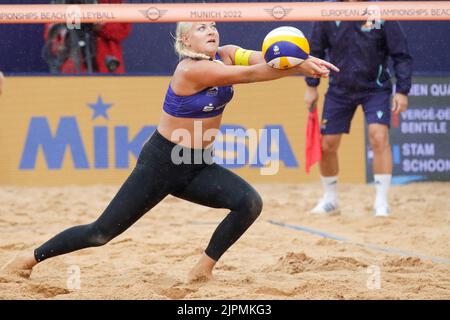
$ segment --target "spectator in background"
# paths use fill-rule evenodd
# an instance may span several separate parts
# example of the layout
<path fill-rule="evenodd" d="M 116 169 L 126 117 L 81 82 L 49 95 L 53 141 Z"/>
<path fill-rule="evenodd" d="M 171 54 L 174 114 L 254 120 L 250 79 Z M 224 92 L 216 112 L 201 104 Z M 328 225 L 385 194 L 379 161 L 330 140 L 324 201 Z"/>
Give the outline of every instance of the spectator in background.
<path fill-rule="evenodd" d="M 64 24 L 49 24 L 45 25 L 44 35 L 46 43 L 43 53 L 44 58 L 49 65 L 50 72 L 55 73 L 75 74 L 80 73 L 90 73 L 95 72 L 121 74 L 125 73 L 125 68 L 121 42 L 127 37 L 131 30 L 131 24 L 127 23 L 97 23 L 93 24 L 81 24 L 81 28 L 71 30 Z M 69 4 L 92 3 L 92 0 L 67 0 L 62 3 Z M 118 4 L 123 2 L 123 0 L 99 0 L 98 3 L 103 4 Z"/>
<path fill-rule="evenodd" d="M 94 30 L 97 36 L 96 44 L 97 48 L 97 58 L 98 72 L 105 73 L 111 72 L 108 66 L 115 63 L 115 59 L 117 58 L 118 66 L 113 73 L 121 74 L 125 73 L 125 69 L 122 51 L 122 47 L 121 42 L 127 37 L 131 30 L 131 24 L 127 23 L 102 23 L 94 25 Z M 112 4 L 122 3 L 124 0 L 99 0 L 99 3 L 108 3 Z"/>

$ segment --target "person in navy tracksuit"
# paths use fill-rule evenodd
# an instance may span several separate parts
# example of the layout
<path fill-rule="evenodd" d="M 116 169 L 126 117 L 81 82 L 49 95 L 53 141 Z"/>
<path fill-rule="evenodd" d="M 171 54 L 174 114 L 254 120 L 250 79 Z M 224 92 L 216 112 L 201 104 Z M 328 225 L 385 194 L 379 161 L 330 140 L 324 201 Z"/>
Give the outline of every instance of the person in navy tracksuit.
<path fill-rule="evenodd" d="M 375 184 L 377 189 L 373 212 L 377 216 L 389 216 L 387 194 L 392 174 L 392 156 L 389 141 L 389 131 L 391 111 L 396 114 L 406 110 L 408 103 L 407 96 L 411 86 L 412 58 L 409 53 L 405 35 L 399 23 L 395 21 L 326 21 L 314 23 L 310 42 L 312 55 L 321 58 L 328 54 L 330 62 L 340 68 L 339 74 L 330 76 L 328 90 L 325 97 L 321 126 L 322 142 L 322 159 L 320 163 L 321 178 L 326 192 L 311 213 L 332 215 L 339 213 L 336 185 L 338 172 L 338 161 L 337 152 L 343 133 L 349 133 L 351 121 L 357 106 L 361 104 L 367 121 L 370 143 L 373 150 L 373 164 Z M 307 86 L 305 101 L 308 106 L 318 101 L 317 89 L 320 79 L 306 78 Z M 388 57 L 392 59 L 397 81 L 391 109 L 390 100 L 392 90 L 391 75 L 388 69 Z"/>

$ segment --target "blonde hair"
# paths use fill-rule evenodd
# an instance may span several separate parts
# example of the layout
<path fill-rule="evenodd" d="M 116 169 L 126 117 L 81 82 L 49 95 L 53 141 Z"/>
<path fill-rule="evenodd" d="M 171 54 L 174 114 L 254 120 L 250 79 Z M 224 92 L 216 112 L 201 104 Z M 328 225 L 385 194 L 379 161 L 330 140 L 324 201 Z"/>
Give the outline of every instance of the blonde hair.
<path fill-rule="evenodd" d="M 190 50 L 188 48 L 182 41 L 182 35 L 186 34 L 192 26 L 194 22 L 178 22 L 177 24 L 174 48 L 180 60 L 184 58 L 189 58 L 197 60 L 210 60 L 211 58 L 207 55 L 201 53 L 197 53 Z"/>

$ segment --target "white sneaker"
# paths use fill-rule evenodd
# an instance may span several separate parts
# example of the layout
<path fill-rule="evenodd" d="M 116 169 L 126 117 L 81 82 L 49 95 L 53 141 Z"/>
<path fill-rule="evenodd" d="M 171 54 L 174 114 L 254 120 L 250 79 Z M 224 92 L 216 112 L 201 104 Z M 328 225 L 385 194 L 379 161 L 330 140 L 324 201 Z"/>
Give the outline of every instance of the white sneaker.
<path fill-rule="evenodd" d="M 388 207 L 386 206 L 379 206 L 374 208 L 374 216 L 379 217 L 388 217 L 390 215 L 390 211 Z"/>
<path fill-rule="evenodd" d="M 321 199 L 317 205 L 309 212 L 312 214 L 322 215 L 331 216 L 338 215 L 340 214 L 340 210 L 338 206 L 337 202 L 333 202 L 328 200 Z"/>

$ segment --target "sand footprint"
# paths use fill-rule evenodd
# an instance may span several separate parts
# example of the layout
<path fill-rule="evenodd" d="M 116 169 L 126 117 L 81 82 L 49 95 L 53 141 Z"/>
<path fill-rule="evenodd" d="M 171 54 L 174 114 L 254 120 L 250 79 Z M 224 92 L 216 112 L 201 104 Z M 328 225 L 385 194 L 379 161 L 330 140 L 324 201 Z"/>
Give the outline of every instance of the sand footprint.
<path fill-rule="evenodd" d="M 64 294 L 69 294 L 71 291 L 65 288 L 58 287 L 50 285 L 44 284 L 30 284 L 29 286 L 29 290 L 34 293 L 44 297 L 45 298 L 51 298 Z"/>
<path fill-rule="evenodd" d="M 294 295 L 295 293 L 292 291 L 287 292 L 276 288 L 264 287 L 260 287 L 262 288 L 257 288 L 255 291 L 255 293 L 260 294 L 272 296 L 276 296 L 289 297 Z"/>
<path fill-rule="evenodd" d="M 202 284 L 189 284 L 187 285 L 181 281 L 163 274 L 154 274 L 154 281 L 149 281 L 147 282 L 157 283 L 158 287 L 151 289 L 156 293 L 169 299 L 183 299 L 189 294 L 197 292 L 201 285 Z"/>

